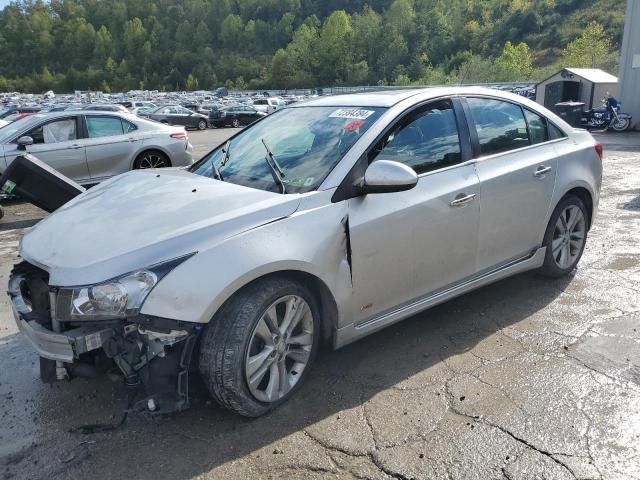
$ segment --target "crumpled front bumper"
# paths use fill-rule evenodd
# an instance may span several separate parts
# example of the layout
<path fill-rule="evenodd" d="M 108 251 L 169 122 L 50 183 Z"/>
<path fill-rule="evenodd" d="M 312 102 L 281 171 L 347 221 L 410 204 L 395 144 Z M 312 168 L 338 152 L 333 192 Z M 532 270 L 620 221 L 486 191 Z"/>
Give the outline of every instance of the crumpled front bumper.
<path fill-rule="evenodd" d="M 9 281 L 8 291 L 15 320 L 19 329 L 28 339 L 40 356 L 52 360 L 68 363 L 72 363 L 82 354 L 102 347 L 105 342 L 113 335 L 114 331 L 111 324 L 107 326 L 103 324 L 91 324 L 58 333 L 47 328 L 38 321 L 38 315 L 32 311 L 23 297 L 22 286 L 26 281 L 26 276 L 18 274 L 12 276 Z"/>

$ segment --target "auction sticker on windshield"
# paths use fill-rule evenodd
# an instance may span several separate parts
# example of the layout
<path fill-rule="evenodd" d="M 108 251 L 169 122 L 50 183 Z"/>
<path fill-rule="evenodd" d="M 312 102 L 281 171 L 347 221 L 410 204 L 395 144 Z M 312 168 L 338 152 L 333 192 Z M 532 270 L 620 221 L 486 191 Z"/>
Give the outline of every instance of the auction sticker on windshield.
<path fill-rule="evenodd" d="M 364 120 L 376 112 L 371 110 L 357 109 L 338 109 L 329 115 L 330 118 L 340 118 L 353 119 Z"/>

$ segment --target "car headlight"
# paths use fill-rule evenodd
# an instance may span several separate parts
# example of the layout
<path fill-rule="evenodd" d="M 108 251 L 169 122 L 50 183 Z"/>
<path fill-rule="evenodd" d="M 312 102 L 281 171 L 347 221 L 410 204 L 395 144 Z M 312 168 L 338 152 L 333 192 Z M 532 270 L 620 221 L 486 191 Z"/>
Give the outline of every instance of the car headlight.
<path fill-rule="evenodd" d="M 58 289 L 56 297 L 56 306 L 54 312 L 54 318 L 61 321 L 96 320 L 121 319 L 137 315 L 148 295 L 159 281 L 174 268 L 194 254 L 190 254 L 185 256 L 146 268 L 134 271 L 100 284 Z"/>

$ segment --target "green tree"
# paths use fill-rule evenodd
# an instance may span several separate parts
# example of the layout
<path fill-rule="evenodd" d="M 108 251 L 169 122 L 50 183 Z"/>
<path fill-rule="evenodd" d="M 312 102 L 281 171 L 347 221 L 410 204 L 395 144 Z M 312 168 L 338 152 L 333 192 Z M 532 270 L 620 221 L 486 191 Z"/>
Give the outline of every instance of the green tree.
<path fill-rule="evenodd" d="M 569 43 L 563 53 L 563 65 L 569 67 L 581 68 L 579 67 L 593 68 L 605 66 L 608 62 L 609 57 L 611 53 L 611 42 L 602 25 L 593 20 L 586 27 L 582 35 L 573 41 Z"/>
<path fill-rule="evenodd" d="M 513 45 L 509 40 L 504 45 L 503 53 L 496 59 L 496 78 L 502 81 L 523 81 L 530 80 L 533 74 L 532 57 L 531 51 L 526 43 L 522 42 L 517 45 Z"/>

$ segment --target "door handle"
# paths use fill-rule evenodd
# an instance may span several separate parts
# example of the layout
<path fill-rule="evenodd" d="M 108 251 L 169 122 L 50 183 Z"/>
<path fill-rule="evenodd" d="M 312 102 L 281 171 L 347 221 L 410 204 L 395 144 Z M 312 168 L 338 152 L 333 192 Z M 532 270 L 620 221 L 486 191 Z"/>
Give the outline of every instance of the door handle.
<path fill-rule="evenodd" d="M 463 193 L 462 193 L 458 195 L 457 195 L 455 199 L 448 204 L 453 207 L 455 207 L 462 206 L 473 201 L 476 196 L 476 194 L 471 194 L 467 195 Z"/>
<path fill-rule="evenodd" d="M 131 137 L 129 137 L 128 140 L 130 142 L 135 142 L 136 140 L 135 138 Z"/>
<path fill-rule="evenodd" d="M 534 176 L 537 177 L 541 177 L 552 170 L 552 167 L 548 166 L 541 166 L 534 172 Z"/>
<path fill-rule="evenodd" d="M 78 149 L 82 148 L 82 145 L 74 144 L 70 147 L 74 149 Z"/>

